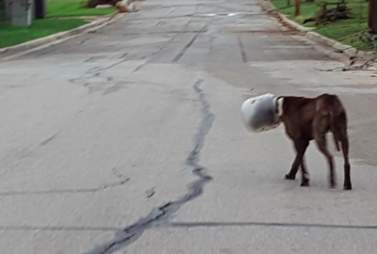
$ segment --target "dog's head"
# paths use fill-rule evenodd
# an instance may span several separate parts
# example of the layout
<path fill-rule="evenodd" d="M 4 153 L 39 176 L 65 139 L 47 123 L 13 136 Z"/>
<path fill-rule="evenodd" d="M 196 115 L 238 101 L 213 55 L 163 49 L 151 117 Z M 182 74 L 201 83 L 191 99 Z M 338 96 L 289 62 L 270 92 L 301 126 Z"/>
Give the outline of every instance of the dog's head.
<path fill-rule="evenodd" d="M 282 107 L 283 101 L 281 97 L 277 97 L 272 94 L 265 94 L 259 96 L 250 98 L 245 101 L 244 102 L 241 107 L 241 113 L 243 120 L 245 124 L 248 129 L 254 132 L 260 132 L 269 130 L 277 127 L 280 123 L 280 117 L 282 113 Z"/>

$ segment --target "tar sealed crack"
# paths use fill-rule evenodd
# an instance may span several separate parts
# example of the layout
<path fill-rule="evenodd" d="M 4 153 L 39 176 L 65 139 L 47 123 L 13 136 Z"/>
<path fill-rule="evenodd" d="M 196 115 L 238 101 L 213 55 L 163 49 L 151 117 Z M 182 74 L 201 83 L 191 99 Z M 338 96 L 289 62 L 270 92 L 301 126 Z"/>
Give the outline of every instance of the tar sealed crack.
<path fill-rule="evenodd" d="M 201 86 L 204 80 L 199 80 L 192 86 L 198 96 L 201 106 L 201 112 L 202 116 L 201 121 L 194 138 L 194 145 L 186 160 L 186 169 L 191 170 L 194 175 L 199 178 L 190 184 L 185 195 L 173 201 L 168 202 L 159 207 L 153 209 L 147 216 L 142 218 L 133 224 L 116 233 L 114 239 L 86 253 L 88 254 L 109 254 L 127 246 L 138 239 L 146 230 L 159 225 L 168 223 L 171 216 L 175 213 L 185 204 L 196 198 L 202 194 L 205 186 L 212 178 L 205 172 L 205 168 L 200 165 L 200 154 L 205 142 L 205 139 L 211 128 L 215 118 L 215 115 L 210 110 L 210 105 L 204 92 Z"/>

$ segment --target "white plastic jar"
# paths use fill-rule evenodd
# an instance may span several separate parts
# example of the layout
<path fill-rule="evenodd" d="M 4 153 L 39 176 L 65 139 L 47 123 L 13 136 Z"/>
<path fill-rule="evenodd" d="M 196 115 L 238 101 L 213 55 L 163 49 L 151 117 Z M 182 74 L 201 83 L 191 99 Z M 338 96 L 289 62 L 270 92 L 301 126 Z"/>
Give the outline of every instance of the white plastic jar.
<path fill-rule="evenodd" d="M 278 102 L 277 104 L 278 97 L 272 94 L 269 93 L 255 97 L 250 98 L 244 101 L 241 107 L 241 113 L 243 120 L 245 124 L 251 131 L 255 132 L 259 132 L 268 130 L 277 127 L 280 123 L 278 111 Z"/>

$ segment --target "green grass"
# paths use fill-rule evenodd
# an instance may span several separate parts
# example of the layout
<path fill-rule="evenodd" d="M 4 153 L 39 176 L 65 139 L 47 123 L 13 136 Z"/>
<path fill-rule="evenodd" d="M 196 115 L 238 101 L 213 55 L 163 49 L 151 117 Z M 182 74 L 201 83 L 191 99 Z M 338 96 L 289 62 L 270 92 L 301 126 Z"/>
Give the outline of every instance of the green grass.
<path fill-rule="evenodd" d="M 72 29 L 87 23 L 87 21 L 78 17 L 83 16 L 96 16 L 109 14 L 113 12 L 113 8 L 103 8 L 99 9 L 93 8 L 86 8 L 84 5 L 86 1 L 80 0 L 47 0 L 47 17 L 44 19 L 34 20 L 33 23 L 30 27 L 21 27 L 13 26 L 9 24 L 0 22 L 0 48 L 7 47 L 56 33 Z"/>
<path fill-rule="evenodd" d="M 71 19 L 61 20 L 54 18 L 49 19 L 35 20 L 30 27 L 19 27 L 13 26 L 8 24 L 0 23 L 0 48 L 14 45 L 31 40 L 49 35 L 59 32 L 71 29 L 87 23 L 87 22 L 81 19 Z"/>
<path fill-rule="evenodd" d="M 338 20 L 334 22 L 318 25 L 312 22 L 304 24 L 309 27 L 314 27 L 314 31 L 333 39 L 360 49 L 368 50 L 373 49 L 374 46 L 360 39 L 360 35 L 367 31 L 368 2 L 364 0 L 346 0 L 348 6 L 351 10 L 351 18 L 344 20 Z M 307 18 L 315 16 L 315 15 L 319 9 L 319 1 L 311 3 L 308 3 L 302 0 L 301 12 L 301 16 L 297 17 L 294 17 L 294 6 L 287 6 L 287 0 L 271 0 L 274 4 L 281 12 L 297 22 L 302 23 Z M 331 0 L 327 2 L 336 2 L 336 0 Z M 293 5 L 293 0 L 291 0 L 291 1 Z"/>
<path fill-rule="evenodd" d="M 85 5 L 86 1 L 80 0 L 48 0 L 47 4 L 48 10 L 47 8 L 47 13 L 48 17 L 63 17 L 86 16 L 95 16 L 111 14 L 114 11 L 113 8 L 86 8 Z"/>

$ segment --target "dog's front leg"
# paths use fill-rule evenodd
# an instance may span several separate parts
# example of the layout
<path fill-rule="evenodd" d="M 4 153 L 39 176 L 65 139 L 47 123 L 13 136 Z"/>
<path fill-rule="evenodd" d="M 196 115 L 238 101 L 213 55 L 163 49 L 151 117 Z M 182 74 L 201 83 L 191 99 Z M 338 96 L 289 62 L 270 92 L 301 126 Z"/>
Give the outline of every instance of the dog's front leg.
<path fill-rule="evenodd" d="M 308 140 L 299 139 L 294 141 L 294 145 L 296 152 L 296 156 L 294 161 L 288 174 L 285 175 L 285 179 L 294 180 L 299 167 L 300 165 L 302 168 L 303 163 L 303 159 L 304 155 L 309 143 Z M 304 164 L 304 169 L 306 172 L 305 166 Z"/>
<path fill-rule="evenodd" d="M 305 162 L 304 156 L 303 156 L 301 164 L 301 168 L 302 176 L 301 186 L 305 187 L 308 186 L 309 186 L 309 175 L 306 167 Z"/>

